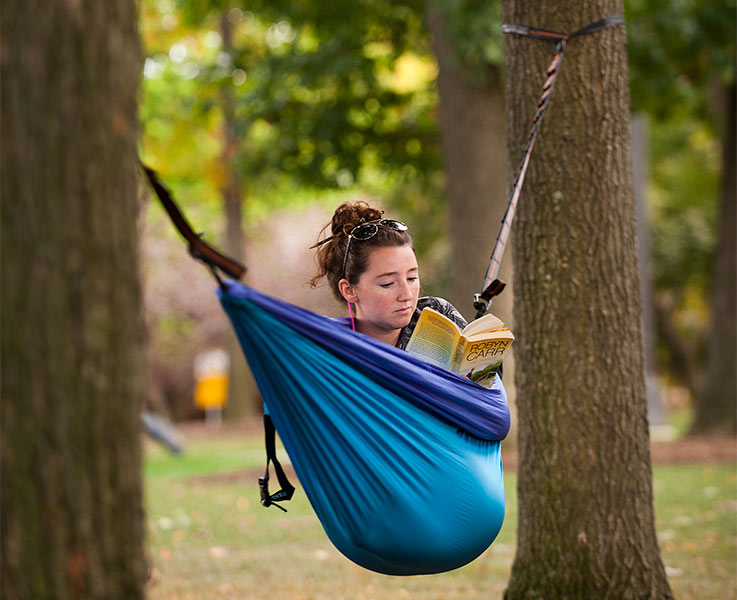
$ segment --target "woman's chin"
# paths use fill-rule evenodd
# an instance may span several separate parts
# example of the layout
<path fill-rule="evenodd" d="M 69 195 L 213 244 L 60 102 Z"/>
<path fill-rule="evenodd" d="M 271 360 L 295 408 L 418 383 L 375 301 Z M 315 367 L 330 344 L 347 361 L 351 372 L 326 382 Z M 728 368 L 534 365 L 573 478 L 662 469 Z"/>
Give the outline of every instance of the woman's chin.
<path fill-rule="evenodd" d="M 402 314 L 396 319 L 397 329 L 401 329 L 409 325 L 412 317 L 413 311 L 410 311 L 407 315 Z"/>

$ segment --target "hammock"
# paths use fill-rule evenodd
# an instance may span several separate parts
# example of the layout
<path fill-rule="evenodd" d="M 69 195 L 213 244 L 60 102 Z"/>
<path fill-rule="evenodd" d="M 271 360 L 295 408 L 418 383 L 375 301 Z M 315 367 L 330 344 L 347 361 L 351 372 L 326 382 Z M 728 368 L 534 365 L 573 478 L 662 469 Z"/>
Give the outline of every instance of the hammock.
<path fill-rule="evenodd" d="M 224 281 L 219 293 L 222 304 L 231 320 L 265 402 L 303 488 L 332 543 L 348 558 L 367 569 L 391 575 L 429 574 L 457 568 L 478 557 L 495 539 L 504 518 L 504 496 L 500 444 L 510 425 L 505 392 L 499 377 L 491 390 L 419 360 L 378 340 L 351 331 L 339 322 L 277 300 L 235 282 Z"/>
<path fill-rule="evenodd" d="M 213 248 L 195 233 L 154 171 L 142 164 L 143 171 L 176 227 L 189 244 L 189 252 L 208 266 L 218 281 L 221 304 L 231 320 L 267 408 L 267 476 L 259 482 L 265 507 L 291 497 L 292 489 L 278 462 L 268 424 L 273 420 L 305 492 L 332 543 L 348 558 L 367 569 L 391 575 L 431 574 L 458 568 L 479 556 L 494 541 L 504 518 L 504 497 L 500 442 L 506 435 L 510 424 L 506 393 L 499 377 L 491 390 L 415 358 L 405 352 L 357 332 L 333 320 L 275 299 L 231 280 L 221 279 L 218 270 L 238 280 L 246 268 Z M 268 495 L 268 463 L 273 461 L 283 490 Z"/>

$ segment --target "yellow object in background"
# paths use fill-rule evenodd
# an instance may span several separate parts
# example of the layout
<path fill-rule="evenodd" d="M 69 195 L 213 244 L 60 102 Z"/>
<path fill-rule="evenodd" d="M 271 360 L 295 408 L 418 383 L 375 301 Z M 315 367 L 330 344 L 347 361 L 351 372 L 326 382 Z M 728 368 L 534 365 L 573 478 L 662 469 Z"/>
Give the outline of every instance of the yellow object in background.
<path fill-rule="evenodd" d="M 222 408 L 227 402 L 228 378 L 225 374 L 224 376 L 215 376 L 197 380 L 195 387 L 195 403 L 197 407 L 206 410 L 213 408 Z"/>
<path fill-rule="evenodd" d="M 227 403 L 229 360 L 227 353 L 221 349 L 214 349 L 202 353 L 196 356 L 194 362 L 194 371 L 195 385 L 194 398 L 196 406 L 206 411 L 214 409 L 220 409 Z"/>

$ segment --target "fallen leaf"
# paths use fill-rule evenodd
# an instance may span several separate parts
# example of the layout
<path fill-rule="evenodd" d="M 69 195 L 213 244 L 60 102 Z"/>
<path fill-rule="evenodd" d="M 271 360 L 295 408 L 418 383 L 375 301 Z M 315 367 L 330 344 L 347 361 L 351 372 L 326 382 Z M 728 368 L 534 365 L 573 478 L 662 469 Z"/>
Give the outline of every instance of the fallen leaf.
<path fill-rule="evenodd" d="M 228 584 L 223 584 L 218 587 L 218 592 L 222 595 L 226 595 L 234 593 L 236 591 L 236 587 L 235 583 L 226 583 Z"/>

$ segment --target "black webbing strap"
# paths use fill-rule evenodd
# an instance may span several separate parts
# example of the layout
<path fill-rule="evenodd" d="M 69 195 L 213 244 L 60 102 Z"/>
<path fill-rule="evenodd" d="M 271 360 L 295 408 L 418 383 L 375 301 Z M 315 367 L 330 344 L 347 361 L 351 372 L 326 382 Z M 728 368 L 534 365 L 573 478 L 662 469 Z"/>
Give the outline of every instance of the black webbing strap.
<path fill-rule="evenodd" d="M 596 32 L 625 23 L 623 15 L 612 15 L 588 25 L 569 34 L 521 25 L 509 24 L 502 24 L 502 33 L 520 35 L 555 42 L 554 56 L 546 71 L 547 77 L 528 138 L 526 147 L 515 178 L 507 206 L 492 254 L 483 285 L 483 291 L 474 295 L 474 307 L 477 311 L 476 318 L 483 316 L 493 298 L 502 292 L 506 284 L 497 277 L 528 166 L 536 138 L 555 83 L 566 46 L 567 41 L 579 36 Z"/>
<path fill-rule="evenodd" d="M 188 243 L 189 252 L 194 258 L 203 262 L 208 266 L 219 283 L 223 284 L 216 269 L 220 269 L 229 276 L 235 279 L 240 279 L 246 271 L 245 267 L 233 259 L 226 256 L 202 240 L 201 235 L 196 234 L 187 220 L 174 201 L 169 191 L 161 181 L 155 171 L 141 162 L 141 166 L 153 190 L 175 226 Z"/>
<path fill-rule="evenodd" d="M 611 15 L 590 24 L 571 33 L 567 34 L 550 30 L 522 25 L 512 24 L 502 24 L 502 33 L 509 33 L 553 41 L 564 40 L 569 40 L 579 36 L 592 33 L 614 26 L 624 24 L 625 22 L 623 15 Z"/>
<path fill-rule="evenodd" d="M 277 503 L 291 500 L 295 490 L 294 486 L 290 483 L 276 455 L 275 428 L 269 415 L 265 413 L 264 418 L 265 442 L 267 458 L 265 474 L 263 478 L 258 479 L 261 499 L 261 503 L 265 508 L 273 505 L 285 512 L 288 511 Z M 276 475 L 281 488 L 280 490 L 272 494 L 269 493 L 268 485 L 269 479 L 269 464 L 273 462 Z"/>

